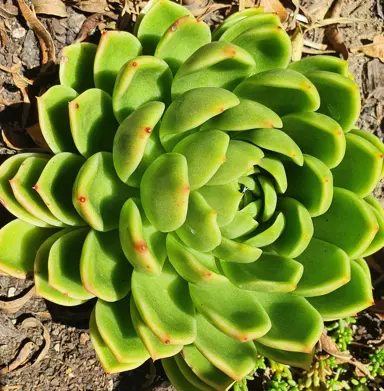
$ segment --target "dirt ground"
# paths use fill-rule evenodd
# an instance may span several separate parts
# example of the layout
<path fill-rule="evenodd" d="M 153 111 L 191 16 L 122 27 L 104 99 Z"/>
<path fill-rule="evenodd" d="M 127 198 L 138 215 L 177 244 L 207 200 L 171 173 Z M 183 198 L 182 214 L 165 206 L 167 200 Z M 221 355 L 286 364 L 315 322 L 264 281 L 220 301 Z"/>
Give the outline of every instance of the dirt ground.
<path fill-rule="evenodd" d="M 87 328 L 90 311 L 94 303 L 90 302 L 80 307 L 68 308 L 58 306 L 33 296 L 18 312 L 11 314 L 0 311 L 0 391 L 11 390 L 31 391 L 84 390 L 103 391 L 122 390 L 127 391 L 144 390 L 163 391 L 172 389 L 159 364 L 152 365 L 147 362 L 137 370 L 118 375 L 106 375 L 99 364 L 91 345 Z M 34 33 L 18 10 L 16 1 L 0 0 L 0 126 L 3 136 L 0 140 L 0 163 L 19 148 L 37 148 L 32 139 L 25 130 L 37 123 L 35 98 L 57 81 L 57 66 L 43 67 L 39 42 Z M 37 16 L 52 37 L 57 58 L 63 47 L 96 31 L 89 39 L 97 43 L 102 28 L 113 27 L 126 28 L 131 24 L 128 17 L 119 18 L 124 1 L 110 0 L 110 10 L 106 13 L 96 13 L 89 8 L 80 9 L 75 5 L 99 2 L 73 0 L 64 8 L 65 17 L 43 14 Z M 384 138 L 384 62 L 360 53 L 349 53 L 350 69 L 359 85 L 362 97 L 362 111 L 358 126 Z M 372 42 L 375 37 L 384 33 L 384 5 L 382 0 L 346 0 L 341 7 L 341 17 L 351 19 L 354 23 L 339 24 L 338 28 L 344 39 L 345 47 L 350 50 Z M 33 283 L 31 279 L 24 281 L 0 275 L 0 303 L 12 300 L 22 295 L 32 287 Z M 324 28 L 317 28 L 304 35 L 305 40 L 313 43 L 308 48 L 329 43 L 324 33 Z M 26 364 L 7 374 L 1 374 L 6 364 L 12 362 L 17 355 L 24 351 L 28 353 L 24 360 Z M 189 0 L 184 2 L 192 8 L 205 10 L 221 4 L 208 0 Z M 234 0 L 232 8 L 222 8 L 207 15 L 206 20 L 214 24 L 218 22 L 224 12 L 234 12 L 238 5 Z M 332 0 L 304 0 L 300 2 L 303 14 L 314 7 L 323 7 Z M 40 327 L 23 327 L 23 320 L 32 316 L 41 322 Z M 0 205 L 0 227 L 12 218 Z M 384 284 L 380 283 L 376 288 L 376 300 L 384 300 Z M 377 188 L 376 194 L 384 206 L 384 185 Z M 384 268 L 383 258 L 380 253 L 377 258 Z M 44 328 L 50 337 L 50 342 L 44 338 Z M 262 389 L 254 383 L 249 389 Z M 46 355 L 42 356 L 48 343 L 49 349 Z M 329 45 L 327 49 L 333 49 L 334 45 Z M 20 62 L 20 69 L 14 66 Z M 33 79 L 33 86 L 28 81 Z M 22 1 L 28 5 L 30 1 Z"/>

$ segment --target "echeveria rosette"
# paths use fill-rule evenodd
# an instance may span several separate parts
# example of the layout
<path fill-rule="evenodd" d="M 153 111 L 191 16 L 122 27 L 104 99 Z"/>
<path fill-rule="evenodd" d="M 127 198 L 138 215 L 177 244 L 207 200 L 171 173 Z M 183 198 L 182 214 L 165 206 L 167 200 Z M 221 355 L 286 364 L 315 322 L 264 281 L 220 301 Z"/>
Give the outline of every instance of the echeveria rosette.
<path fill-rule="evenodd" d="M 11 157 L 0 168 L 0 201 L 17 218 L 0 230 L 0 270 L 21 279 L 34 272 L 37 294 L 53 302 L 71 307 L 97 296 L 98 300 L 89 323 L 93 345 L 107 373 L 133 370 L 148 359 L 162 360 L 165 371 L 177 390 L 226 390 L 254 369 L 258 353 L 294 366 L 308 367 L 325 320 L 345 318 L 372 304 L 370 273 L 364 258 L 384 246 L 384 212 L 371 193 L 383 175 L 383 143 L 371 134 L 353 128 L 361 108 L 358 87 L 350 78 L 345 60 L 324 56 L 312 57 L 290 64 L 291 44 L 276 15 L 254 8 L 231 15 L 212 35 L 207 25 L 180 5 L 163 0 L 151 2 L 136 24 L 135 35 L 119 31 L 104 32 L 98 46 L 86 42 L 66 47 L 60 70 L 61 85 L 55 86 L 38 99 L 40 126 L 53 155 L 24 153 Z"/>

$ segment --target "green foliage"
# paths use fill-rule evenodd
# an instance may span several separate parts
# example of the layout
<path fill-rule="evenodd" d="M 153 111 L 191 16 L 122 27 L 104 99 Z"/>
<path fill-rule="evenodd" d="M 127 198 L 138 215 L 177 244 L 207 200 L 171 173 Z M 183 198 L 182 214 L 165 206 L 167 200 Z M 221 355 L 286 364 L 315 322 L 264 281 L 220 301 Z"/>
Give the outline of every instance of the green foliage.
<path fill-rule="evenodd" d="M 260 354 L 275 362 L 270 387 L 275 390 L 293 390 L 317 387 L 323 367 L 332 365 L 318 361 L 304 386 L 294 382 L 286 364 L 310 370 L 314 349 L 326 321 L 348 317 L 372 304 L 371 282 L 364 257 L 384 246 L 384 211 L 370 194 L 383 174 L 383 144 L 374 136 L 354 128 L 361 103 L 357 85 L 348 76 L 346 61 L 324 55 L 289 65 L 292 45 L 277 16 L 255 7 L 230 16 L 212 35 L 207 24 L 194 18 L 186 8 L 166 0 L 152 0 L 136 23 L 135 34 L 107 30 L 98 44 L 82 43 L 66 48 L 60 70 L 61 85 L 53 87 L 38 99 L 40 128 L 53 154 L 24 153 L 10 157 L 0 168 L 0 202 L 18 218 L 0 230 L 0 270 L 21 279 L 34 271 L 37 294 L 61 305 L 77 305 L 96 296 L 98 300 L 90 322 L 92 342 L 107 373 L 134 369 L 148 359 L 161 359 L 168 377 L 179 391 L 206 390 L 227 390 L 235 383 L 235 390 L 245 391 L 250 372 L 264 367 Z M 333 336 L 342 348 L 349 342 L 350 333 L 339 325 Z"/>

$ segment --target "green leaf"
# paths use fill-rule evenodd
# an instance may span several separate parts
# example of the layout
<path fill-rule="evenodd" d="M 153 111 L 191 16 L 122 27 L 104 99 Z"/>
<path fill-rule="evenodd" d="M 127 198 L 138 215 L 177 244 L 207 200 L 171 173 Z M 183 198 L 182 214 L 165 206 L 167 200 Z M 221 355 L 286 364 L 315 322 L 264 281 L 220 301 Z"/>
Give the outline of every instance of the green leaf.
<path fill-rule="evenodd" d="M 187 281 L 200 286 L 212 286 L 212 284 L 220 283 L 226 280 L 225 277 L 220 274 L 215 264 L 215 260 L 212 255 L 198 252 L 184 246 L 182 242 L 173 234 L 167 234 L 167 253 L 170 262 L 180 276 Z"/>
<path fill-rule="evenodd" d="M 221 391 L 225 391 L 229 389 L 235 381 L 232 379 L 217 368 L 198 350 L 194 344 L 192 344 L 183 347 L 181 354 L 183 358 L 188 365 L 195 374 L 206 383 L 212 387 L 216 390 Z"/>
<path fill-rule="evenodd" d="M 112 153 L 106 152 L 100 152 L 95 154 L 87 160 L 78 173 L 73 189 L 72 201 L 77 211 L 86 222 L 94 229 L 103 232 L 112 230 L 118 227 L 120 211 L 123 205 L 128 198 L 137 195 L 138 191 L 128 186 L 121 182 L 115 171 L 113 164 Z"/>
<path fill-rule="evenodd" d="M 373 240 L 369 246 L 361 256 L 366 257 L 373 254 L 378 251 L 384 247 L 384 214 L 380 204 L 380 210 L 377 209 L 373 206 L 367 202 L 369 205 L 374 214 L 378 224 L 378 228 L 379 228 Z"/>
<path fill-rule="evenodd" d="M 188 211 L 186 219 L 184 223 L 176 232 L 179 237 L 187 246 L 199 251 L 207 252 L 212 250 L 220 244 L 221 240 L 221 234 L 220 229 L 217 223 L 217 212 L 213 209 L 211 207 L 202 195 L 196 191 L 192 191 L 190 195 L 188 205 Z"/>
<path fill-rule="evenodd" d="M 304 74 L 307 72 L 316 71 L 325 71 L 332 72 L 340 74 L 344 76 L 348 76 L 348 62 L 344 60 L 337 57 L 325 55 L 318 55 L 304 58 L 298 61 L 291 63 L 288 68 Z"/>
<path fill-rule="evenodd" d="M 332 203 L 330 207 L 326 213 L 313 219 L 314 229 L 314 237 L 332 243 L 346 252 L 350 258 L 357 258 L 366 251 L 376 234 L 379 228 L 374 213 L 364 201 L 349 190 L 338 188 L 334 188 L 334 193 Z"/>
<path fill-rule="evenodd" d="M 217 329 L 206 320 L 201 314 L 197 313 L 197 328 L 198 330 L 195 345 L 204 356 L 216 367 L 234 380 L 241 381 L 243 377 L 249 374 L 254 368 L 257 351 L 252 341 L 244 342 L 240 342 L 228 336 Z"/>
<path fill-rule="evenodd" d="M 146 102 L 157 101 L 163 102 L 168 105 L 170 102 L 170 92 L 172 81 L 172 73 L 166 62 L 160 59 L 150 56 L 141 56 L 133 59 L 126 63 L 120 70 L 115 83 L 112 100 L 115 116 L 120 124 L 134 111 Z"/>
<path fill-rule="evenodd" d="M 224 132 L 217 130 L 210 131 L 207 131 L 195 133 L 188 136 L 183 139 L 174 147 L 173 151 L 181 154 L 186 157 L 188 165 L 188 173 L 190 185 L 192 190 L 198 189 L 206 184 L 215 174 L 223 164 L 225 161 L 229 143 L 229 136 Z"/>
<path fill-rule="evenodd" d="M 119 231 L 120 242 L 124 253 L 126 257 L 136 270 L 150 274 L 158 275 L 161 271 L 167 255 L 165 247 L 165 234 L 158 231 L 150 224 L 142 210 L 141 206 L 138 200 L 128 199 L 121 210 L 120 218 Z"/>
<path fill-rule="evenodd" d="M 116 78 L 121 67 L 128 61 L 140 55 L 142 50 L 140 41 L 133 35 L 127 32 L 118 30 L 104 30 L 98 45 L 94 62 L 94 67 L 93 69 L 95 86 L 112 95 Z"/>
<path fill-rule="evenodd" d="M 96 352 L 98 358 L 103 368 L 107 374 L 112 374 L 135 369 L 143 364 L 143 362 L 129 363 L 122 363 L 117 360 L 108 347 L 102 338 L 99 331 L 97 327 L 95 316 L 95 311 L 94 309 L 91 315 L 89 327 L 91 339 L 92 344 Z"/>
<path fill-rule="evenodd" d="M 68 103 L 78 96 L 77 92 L 73 89 L 64 85 L 58 85 L 52 87 L 40 97 L 37 97 L 37 102 L 40 128 L 45 140 L 52 152 L 56 154 L 62 152 L 78 152 L 72 138 L 70 127 L 68 107 Z"/>
<path fill-rule="evenodd" d="M 368 279 L 365 270 L 356 262 L 351 262 L 351 280 L 340 288 L 326 295 L 316 297 L 308 298 L 308 300 L 311 304 L 321 315 L 325 321 L 341 319 L 350 316 L 354 316 L 357 312 L 361 311 L 374 304 L 370 279 Z"/>
<path fill-rule="evenodd" d="M 234 219 L 230 223 L 226 225 L 221 227 L 221 232 L 223 236 L 229 239 L 235 239 L 248 234 L 255 230 L 258 226 L 258 222 L 253 218 L 251 214 L 250 214 L 245 211 L 241 210 L 241 211 L 236 212 Z"/>
<path fill-rule="evenodd" d="M 199 189 L 198 192 L 205 198 L 208 203 L 217 213 L 217 222 L 219 227 L 224 226 L 230 223 L 234 218 L 238 209 L 240 201 L 241 201 L 242 195 L 238 190 L 238 186 L 237 181 L 223 185 L 213 186 L 206 186 Z"/>
<path fill-rule="evenodd" d="M 52 246 L 49 252 L 48 263 L 48 282 L 50 286 L 65 295 L 78 300 L 89 300 L 95 296 L 91 293 L 87 292 L 83 286 L 80 274 L 80 264 L 81 254 L 84 242 L 90 228 L 79 228 L 66 233 L 59 237 Z"/>
<path fill-rule="evenodd" d="M 335 120 L 323 114 L 305 112 L 307 113 L 295 113 L 282 117 L 283 125 L 283 132 L 287 133 L 297 144 L 303 153 L 311 155 L 319 159 L 330 168 L 337 167 L 344 157 L 346 146 L 345 136 L 341 127 Z"/>
<path fill-rule="evenodd" d="M 371 142 L 355 134 L 346 134 L 346 152 L 343 159 L 339 165 L 332 170 L 335 186 L 341 187 L 352 191 L 360 197 L 364 197 L 370 194 L 374 189 L 381 178 L 383 167 L 383 155 L 380 150 L 375 147 Z"/>
<path fill-rule="evenodd" d="M 225 131 L 241 131 L 259 128 L 282 128 L 282 123 L 280 118 L 277 114 L 267 107 L 254 101 L 246 99 L 240 99 L 240 104 L 223 112 L 223 113 L 216 116 L 207 121 L 202 127 L 202 129 L 217 129 Z"/>
<path fill-rule="evenodd" d="M 120 245 L 119 236 L 117 231 L 101 232 L 90 230 L 84 243 L 80 263 L 80 267 L 81 279 L 86 290 L 101 299 L 109 302 L 118 301 L 127 295 L 131 287 L 130 280 L 131 282 L 132 267 L 125 257 Z"/>
<path fill-rule="evenodd" d="M 290 197 L 294 198 L 301 202 L 306 208 L 312 217 L 320 216 L 328 210 L 331 204 L 333 195 L 333 177 L 331 172 L 327 166 L 320 160 L 310 155 L 304 155 L 304 165 L 300 167 L 290 162 L 286 162 L 284 165 L 286 171 L 288 182 L 288 187 L 285 194 Z M 307 190 L 311 188 L 311 192 Z"/>
<path fill-rule="evenodd" d="M 282 212 L 285 218 L 285 226 L 282 233 L 272 245 L 272 249 L 281 255 L 292 258 L 296 258 L 298 256 L 306 249 L 312 238 L 314 230 L 311 217 L 307 209 L 299 202 L 292 198 L 286 197 L 280 197 L 278 201 L 278 210 Z"/>
<path fill-rule="evenodd" d="M 276 191 L 281 194 L 285 193 L 287 189 L 288 184 L 284 166 L 281 161 L 273 157 L 265 156 L 258 165 L 258 166 L 270 174 L 273 178 L 275 182 Z"/>
<path fill-rule="evenodd" d="M 223 237 L 219 246 L 216 247 L 213 251 L 214 256 L 224 261 L 232 263 L 252 263 L 257 260 L 260 256 L 262 252 L 260 249 L 247 245 L 249 244 L 242 243 Z"/>
<path fill-rule="evenodd" d="M 153 130 L 159 122 L 166 106 L 161 102 L 149 102 L 144 104 L 127 117 L 121 124 L 118 129 L 115 137 L 113 141 L 113 161 L 116 172 L 120 179 L 127 184 L 130 184 L 130 180 L 133 174 L 137 170 L 145 155 L 149 152 L 147 146 L 155 143 L 151 139 L 159 137 L 153 133 Z"/>
<path fill-rule="evenodd" d="M 166 31 L 158 43 L 154 56 L 167 62 L 174 75 L 182 64 L 197 50 L 201 47 L 211 42 L 211 34 L 209 26 L 201 20 L 197 20 L 193 17 L 187 15 L 180 18 L 173 23 Z"/>
<path fill-rule="evenodd" d="M 276 349 L 266 346 L 256 341 L 255 343 L 258 353 L 275 361 L 281 363 L 295 367 L 302 368 L 308 370 L 310 369 L 313 359 L 314 353 L 289 352 L 290 351 Z"/>
<path fill-rule="evenodd" d="M 132 295 L 131 294 L 130 305 L 130 310 L 132 322 L 135 329 L 146 349 L 150 355 L 153 361 L 155 361 L 162 358 L 171 357 L 179 353 L 183 347 L 183 345 L 168 345 L 161 342 L 143 321 L 138 311 L 136 306 Z"/>
<path fill-rule="evenodd" d="M 301 296 L 310 297 L 324 295 L 333 291 L 345 284 L 350 280 L 350 262 L 346 253 L 341 249 L 330 243 L 314 238 L 312 238 L 308 246 L 303 253 L 298 256 L 295 260 L 303 265 L 304 271 L 302 278 L 300 280 L 296 289 L 293 293 Z"/>
<path fill-rule="evenodd" d="M 25 210 L 18 202 L 14 195 L 9 182 L 17 173 L 22 163 L 29 157 L 44 157 L 44 154 L 23 153 L 21 154 L 17 154 L 10 157 L 0 166 L 0 204 L 4 206 L 11 213 L 18 218 L 33 225 L 41 227 L 51 227 L 51 225 L 44 222 L 34 216 Z"/>
<path fill-rule="evenodd" d="M 168 232 L 173 231 L 181 227 L 184 223 L 186 219 L 188 210 L 188 201 L 190 192 L 190 188 L 188 180 L 188 170 L 186 158 L 182 155 L 178 153 L 166 153 L 156 159 L 149 167 L 144 174 L 141 183 L 141 202 L 146 215 L 151 224 L 158 230 L 162 232 Z"/>
<path fill-rule="evenodd" d="M 62 227 L 66 225 L 56 218 L 49 210 L 34 188 L 42 172 L 48 161 L 47 156 L 32 156 L 23 161 L 14 177 L 8 181 L 12 189 L 14 196 L 21 206 L 38 219 L 45 222 L 51 226 Z"/>
<path fill-rule="evenodd" d="M 286 69 L 284 70 L 271 70 L 258 73 L 245 80 L 235 89 L 234 93 L 241 98 L 251 99 L 260 103 L 268 107 L 281 116 L 295 112 L 316 111 L 320 105 L 320 97 L 315 87 L 309 79 L 295 71 Z"/>
<path fill-rule="evenodd" d="M 258 179 L 260 184 L 263 192 L 264 206 L 263 211 L 261 217 L 261 221 L 264 222 L 268 221 L 272 217 L 275 212 L 277 204 L 277 195 L 272 180 L 268 177 L 259 174 Z"/>
<path fill-rule="evenodd" d="M 87 158 L 98 152 L 102 151 L 111 152 L 112 150 L 113 139 L 118 128 L 118 124 L 114 116 L 111 97 L 103 90 L 93 88 L 87 90 L 68 104 L 71 131 L 74 142 L 80 154 Z"/>
<path fill-rule="evenodd" d="M 81 167 L 86 162 L 84 158 L 75 154 L 62 152 L 52 157 L 45 166 L 34 188 L 40 196 L 49 210 L 57 219 L 70 226 L 81 226 L 86 225 L 84 221 L 79 215 L 73 205 L 72 200 L 72 189 L 77 175 Z"/>
<path fill-rule="evenodd" d="M 149 354 L 145 348 L 140 338 L 137 334 L 133 325 L 130 312 L 130 294 L 122 299 L 113 303 L 109 303 L 99 299 L 95 307 L 95 314 L 96 322 L 99 333 L 119 363 L 130 363 L 143 362 L 149 358 Z"/>
<path fill-rule="evenodd" d="M 265 335 L 258 339 L 258 342 L 276 349 L 286 350 L 296 352 L 311 353 L 315 345 L 319 340 L 323 330 L 324 326 L 322 319 L 319 313 L 310 305 L 306 299 L 291 294 L 281 293 L 272 294 L 257 292 L 254 294 L 269 316 L 272 326 L 269 332 Z"/>
<path fill-rule="evenodd" d="M 156 0 L 146 6 L 147 7 L 140 16 L 135 26 L 135 33 L 143 46 L 144 54 L 153 54 L 162 37 L 174 22 L 180 18 L 187 15 L 192 16 L 191 12 L 187 9 L 179 4 L 164 0 Z"/>
<path fill-rule="evenodd" d="M 237 140 L 230 140 L 226 154 L 226 160 L 219 168 L 210 180 L 208 181 L 207 186 L 227 184 L 234 181 L 240 177 L 247 174 L 253 167 L 255 165 L 259 164 L 264 155 L 264 153 L 256 146 L 246 142 Z"/>
<path fill-rule="evenodd" d="M 182 279 L 176 272 L 170 263 L 166 262 L 160 275 L 158 276 L 149 276 L 134 270 L 132 277 L 132 293 L 138 310 L 143 320 L 156 336 L 165 344 L 178 345 L 186 345 L 195 341 L 196 335 L 196 330 L 195 309 L 189 295 L 187 282 Z"/>
<path fill-rule="evenodd" d="M 368 264 L 365 260 L 366 259 L 360 258 L 356 258 L 358 259 L 353 259 L 352 262 L 356 262 L 364 271 L 369 281 L 372 281 L 371 274 L 370 268 Z"/>
<path fill-rule="evenodd" d="M 220 87 L 232 91 L 240 82 L 254 73 L 255 69 L 255 62 L 251 55 L 245 50 L 235 45 L 224 42 L 212 42 L 201 47 L 188 58 L 181 66 L 175 76 L 172 86 L 172 100 L 176 99 L 185 92 L 195 88 L 206 87 Z"/>
<path fill-rule="evenodd" d="M 286 156 L 298 165 L 301 166 L 303 165 L 303 157 L 302 153 L 300 149 L 294 141 L 286 134 L 282 131 L 277 129 L 269 128 L 265 128 L 261 129 L 255 129 L 246 131 L 239 133 L 235 136 L 238 139 L 244 140 L 250 142 L 263 149 L 279 153 Z"/>
<path fill-rule="evenodd" d="M 34 278 L 36 293 L 39 296 L 56 304 L 64 306 L 78 306 L 86 301 L 72 298 L 63 294 L 52 287 L 48 283 L 48 262 L 50 250 L 54 244 L 60 237 L 73 230 L 73 228 L 69 228 L 57 232 L 44 241 L 44 243 L 38 248 L 34 262 Z"/>
<path fill-rule="evenodd" d="M 359 116 L 361 107 L 359 88 L 357 84 L 348 77 L 335 73 L 324 71 L 312 71 L 305 74 L 308 78 L 315 86 L 320 96 L 320 105 L 319 112 L 329 116 L 337 121 L 346 133 L 354 126 Z"/>
<path fill-rule="evenodd" d="M 160 131 L 160 139 L 162 144 L 167 151 L 171 151 L 179 141 L 190 133 L 185 133 L 193 130 L 206 122 L 206 121 L 230 108 L 239 104 L 239 100 L 235 95 L 228 91 L 223 89 L 211 87 L 204 87 L 188 91 L 173 102 L 166 111 L 161 124 Z"/>
<path fill-rule="evenodd" d="M 242 290 L 234 286 L 229 280 L 219 284 L 205 287 L 189 284 L 189 289 L 192 300 L 195 306 L 208 321 L 222 332 L 235 339 L 242 342 L 257 339 L 264 335 L 269 331 L 271 324 L 267 314 L 257 300 L 253 292 Z"/>
<path fill-rule="evenodd" d="M 0 232 L 0 269 L 4 272 L 16 278 L 25 279 L 29 273 L 33 271 L 35 255 L 37 251 L 43 242 L 57 231 L 56 229 L 50 229 L 34 226 L 22 220 L 16 219 L 1 227 Z"/>
<path fill-rule="evenodd" d="M 273 254 L 263 252 L 259 258 L 255 262 L 244 264 L 239 264 L 221 261 L 221 267 L 226 277 L 236 286 L 242 289 L 267 292 L 290 292 L 295 289 L 303 273 L 303 266 L 292 259 Z"/>
<path fill-rule="evenodd" d="M 62 57 L 59 70 L 60 84 L 71 88 L 80 93 L 94 87 L 93 71 L 94 63 L 97 47 L 97 45 L 86 42 L 74 44 L 64 47 L 62 51 Z"/>

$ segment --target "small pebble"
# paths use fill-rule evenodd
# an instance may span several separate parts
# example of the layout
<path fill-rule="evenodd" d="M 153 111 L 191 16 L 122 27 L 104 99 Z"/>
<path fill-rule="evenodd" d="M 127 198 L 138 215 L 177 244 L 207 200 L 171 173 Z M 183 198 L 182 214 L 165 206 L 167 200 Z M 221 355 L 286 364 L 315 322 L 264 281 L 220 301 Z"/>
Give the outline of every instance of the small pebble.
<path fill-rule="evenodd" d="M 26 30 L 22 27 L 11 30 L 13 31 L 12 32 L 12 37 L 15 39 L 19 39 L 23 38 L 26 34 Z"/>
<path fill-rule="evenodd" d="M 54 347 L 54 350 L 57 352 L 61 351 L 60 350 L 60 344 L 56 344 Z"/>
<path fill-rule="evenodd" d="M 14 287 L 10 287 L 8 291 L 8 297 L 14 297 L 16 292 L 16 288 Z"/>
<path fill-rule="evenodd" d="M 80 337 L 79 342 L 81 345 L 85 345 L 89 340 L 89 338 L 88 334 L 84 333 L 81 333 Z"/>

